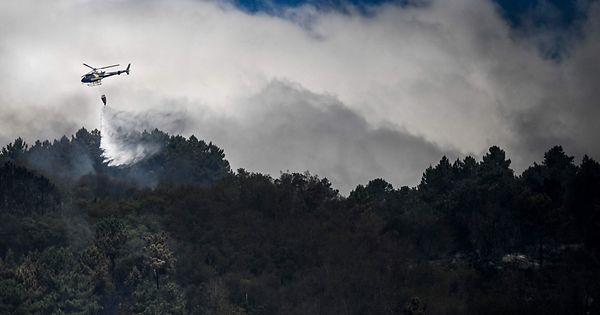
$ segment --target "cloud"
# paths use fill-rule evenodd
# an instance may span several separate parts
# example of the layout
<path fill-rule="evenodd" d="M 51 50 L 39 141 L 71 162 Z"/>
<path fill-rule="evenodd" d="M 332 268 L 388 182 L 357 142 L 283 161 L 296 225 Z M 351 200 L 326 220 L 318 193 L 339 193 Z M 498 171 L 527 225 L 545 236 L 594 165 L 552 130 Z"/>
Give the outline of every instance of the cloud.
<path fill-rule="evenodd" d="M 244 167 L 250 170 L 259 170 L 276 175 L 284 171 L 301 172 L 308 170 L 328 179 L 343 193 L 347 193 L 359 183 L 365 183 L 374 178 L 386 178 L 397 184 L 406 183 L 414 184 L 418 182 L 424 169 L 445 154 L 455 158 L 458 154 L 455 150 L 443 150 L 436 145 L 424 139 L 392 126 L 373 127 L 362 117 L 332 96 L 316 94 L 288 82 L 272 81 L 262 91 L 243 102 L 246 106 L 240 113 L 240 118 L 221 118 L 211 115 L 206 115 L 198 128 L 200 132 L 225 149 L 227 159 L 234 165 Z"/>
<path fill-rule="evenodd" d="M 590 7 L 588 22 L 582 26 L 582 36 L 571 49 L 568 57 L 558 63 L 551 63 L 544 68 L 538 69 L 531 69 L 527 72 L 537 74 L 529 79 L 534 81 L 535 85 L 531 85 L 531 89 L 522 89 L 520 93 L 530 95 L 526 106 L 514 108 L 508 115 L 508 123 L 515 129 L 515 135 L 509 145 L 525 155 L 529 154 L 529 160 L 534 155 L 539 159 L 542 151 L 552 145 L 561 144 L 566 147 L 567 151 L 580 156 L 585 153 L 596 157 L 600 156 L 600 148 L 596 135 L 600 133 L 600 126 L 596 123 L 600 115 L 600 109 L 597 105 L 600 98 L 600 92 L 597 87 L 600 83 L 600 67 L 597 60 L 600 55 L 600 44 L 595 40 L 600 34 L 600 5 L 596 4 Z M 515 81 L 515 85 L 522 81 Z"/>
<path fill-rule="evenodd" d="M 190 120 L 183 132 L 213 141 L 224 148 L 234 167 L 244 167 L 253 171 L 300 170 L 307 169 L 320 175 L 335 177 L 338 186 L 351 187 L 380 174 L 396 185 L 413 184 L 421 167 L 437 161 L 443 153 L 480 155 L 492 144 L 505 148 L 518 171 L 541 157 L 551 144 L 563 144 L 570 153 L 600 155 L 600 146 L 595 142 L 599 71 L 598 19 L 600 4 L 590 5 L 587 22 L 582 22 L 581 35 L 570 43 L 569 53 L 560 62 L 544 58 L 533 39 L 514 33 L 492 2 L 469 0 L 433 0 L 426 5 L 402 7 L 390 3 L 372 8 L 367 15 L 350 12 L 320 11 L 308 5 L 288 9 L 279 16 L 245 13 L 226 3 L 207 1 L 56 1 L 43 3 L 27 1 L 0 3 L 0 55 L 1 115 L 0 140 L 25 135 L 29 140 L 68 134 L 83 125 L 89 128 L 100 127 L 100 94 L 107 94 L 110 106 L 126 111 L 143 112 L 149 110 L 184 111 Z M 101 87 L 80 86 L 79 77 L 85 71 L 82 62 L 94 65 L 132 62 L 131 75 L 108 78 Z"/>

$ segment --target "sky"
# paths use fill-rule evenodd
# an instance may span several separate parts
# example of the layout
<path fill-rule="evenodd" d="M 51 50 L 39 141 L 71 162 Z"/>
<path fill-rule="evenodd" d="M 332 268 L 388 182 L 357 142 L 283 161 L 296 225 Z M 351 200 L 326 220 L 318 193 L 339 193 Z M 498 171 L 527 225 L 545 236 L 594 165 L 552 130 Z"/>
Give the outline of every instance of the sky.
<path fill-rule="evenodd" d="M 29 142 L 70 135 L 82 127 L 101 128 L 102 106 L 99 95 L 106 94 L 109 108 L 146 120 L 136 125 L 155 126 L 188 136 L 193 134 L 224 149 L 233 169 L 243 168 L 276 176 L 285 171 L 307 171 L 327 178 L 344 193 L 378 176 L 397 186 L 418 184 L 425 167 L 437 163 L 443 154 L 453 159 L 471 155 L 479 158 L 494 144 L 505 150 L 517 173 L 541 158 L 551 146 L 561 145 L 579 160 L 585 153 L 597 159 L 600 155 L 599 133 L 600 29 L 600 4 L 596 1 L 527 0 L 523 1 L 494 0 L 314 1 L 287 0 L 283 1 L 114 0 L 110 1 L 72 0 L 43 1 L 0 1 L 0 147 L 20 136 Z M 96 66 L 131 63 L 131 75 L 107 78 L 99 88 L 81 85 L 80 76 L 87 71 L 83 62 Z"/>

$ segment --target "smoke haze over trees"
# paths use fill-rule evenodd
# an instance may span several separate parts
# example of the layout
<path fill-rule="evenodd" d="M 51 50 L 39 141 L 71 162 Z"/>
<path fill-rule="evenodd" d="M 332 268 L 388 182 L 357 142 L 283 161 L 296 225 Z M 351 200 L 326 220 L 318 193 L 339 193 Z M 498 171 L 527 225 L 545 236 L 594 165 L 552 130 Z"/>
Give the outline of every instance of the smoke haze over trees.
<path fill-rule="evenodd" d="M 130 0 L 108 1 L 74 0 L 0 2 L 0 314 L 342 314 L 600 314 L 600 106 L 600 1 L 592 0 Z M 132 75 L 109 79 L 94 88 L 80 85 L 85 63 L 95 66 L 131 63 Z"/>
<path fill-rule="evenodd" d="M 186 117 L 183 130 L 163 130 L 188 136 L 194 133 L 226 150 L 232 167 L 250 169 L 277 177 L 280 171 L 300 172 L 307 170 L 326 177 L 345 194 L 373 177 L 384 177 L 395 186 L 418 184 L 422 170 L 446 154 L 451 159 L 473 155 L 480 160 L 490 146 L 499 145 L 512 157 L 512 166 L 519 174 L 558 142 L 580 161 L 584 154 L 600 158 L 598 110 L 600 68 L 599 63 L 600 2 L 591 0 L 566 1 L 554 0 L 409 0 L 387 1 L 374 0 L 324 1 L 301 0 L 245 1 L 148 0 L 39 2 L 34 0 L 0 1 L 0 147 L 21 136 L 29 142 L 74 133 L 82 126 L 100 130 L 100 94 L 107 94 L 109 105 L 130 112 L 166 111 Z M 132 75 L 92 88 L 82 87 L 78 79 L 86 71 L 83 62 L 96 66 L 132 62 Z M 283 132 L 279 126 L 288 124 L 304 132 Z M 301 152 L 312 152 L 315 146 L 326 154 L 303 156 Z M 266 149 L 261 137 L 269 135 L 273 145 Z M 343 4 L 360 4 L 364 11 Z M 388 158 L 394 154 L 404 156 L 395 160 Z M 103 21 L 103 28 L 91 21 Z"/>
<path fill-rule="evenodd" d="M 577 161 L 559 146 L 550 147 L 540 159 L 518 176 L 512 171 L 510 159 L 502 149 L 493 145 L 480 160 L 469 156 L 454 161 L 442 156 L 437 164 L 424 169 L 420 183 L 414 187 L 395 187 L 378 177 L 356 187 L 344 198 L 327 179 L 306 173 L 283 173 L 277 178 L 240 169 L 232 171 L 222 149 L 191 136 L 187 138 L 156 130 L 142 134 L 162 147 L 158 152 L 128 166 L 109 166 L 102 156 L 99 131 L 80 129 L 73 137 L 27 144 L 20 137 L 0 150 L 0 312 L 18 314 L 78 313 L 97 314 L 571 314 L 599 313 L 600 309 L 600 228 L 600 164 L 587 156 Z"/>

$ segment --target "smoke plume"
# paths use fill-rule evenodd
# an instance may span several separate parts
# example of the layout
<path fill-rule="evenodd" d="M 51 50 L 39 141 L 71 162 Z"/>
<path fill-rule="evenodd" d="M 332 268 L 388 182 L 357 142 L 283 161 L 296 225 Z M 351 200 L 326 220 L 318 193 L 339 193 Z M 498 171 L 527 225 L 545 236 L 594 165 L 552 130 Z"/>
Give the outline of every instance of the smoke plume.
<path fill-rule="evenodd" d="M 137 113 L 118 110 L 108 107 L 104 107 L 101 116 L 101 141 L 100 146 L 103 151 L 103 156 L 106 162 L 111 166 L 129 165 L 150 157 L 159 152 L 162 148 L 164 144 L 157 139 L 150 136 L 149 131 L 157 129 L 168 133 L 175 134 L 183 132 L 185 126 L 186 120 L 183 114 L 178 112 L 165 113 L 153 111 L 141 113 Z"/>

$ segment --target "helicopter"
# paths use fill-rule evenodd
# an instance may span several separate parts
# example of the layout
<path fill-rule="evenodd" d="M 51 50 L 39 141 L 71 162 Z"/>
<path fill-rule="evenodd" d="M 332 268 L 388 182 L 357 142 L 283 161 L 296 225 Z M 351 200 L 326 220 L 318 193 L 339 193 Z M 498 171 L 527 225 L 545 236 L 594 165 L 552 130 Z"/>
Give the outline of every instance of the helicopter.
<path fill-rule="evenodd" d="M 98 71 L 100 70 L 119 66 L 119 64 L 112 65 L 98 68 L 96 68 L 84 63 L 83 65 L 93 70 L 82 76 L 81 82 L 90 86 L 94 86 L 101 85 L 101 80 L 108 77 L 115 75 L 119 75 L 122 73 L 127 73 L 129 76 L 130 70 L 130 63 L 125 70 L 119 70 L 110 72 L 102 71 Z"/>

